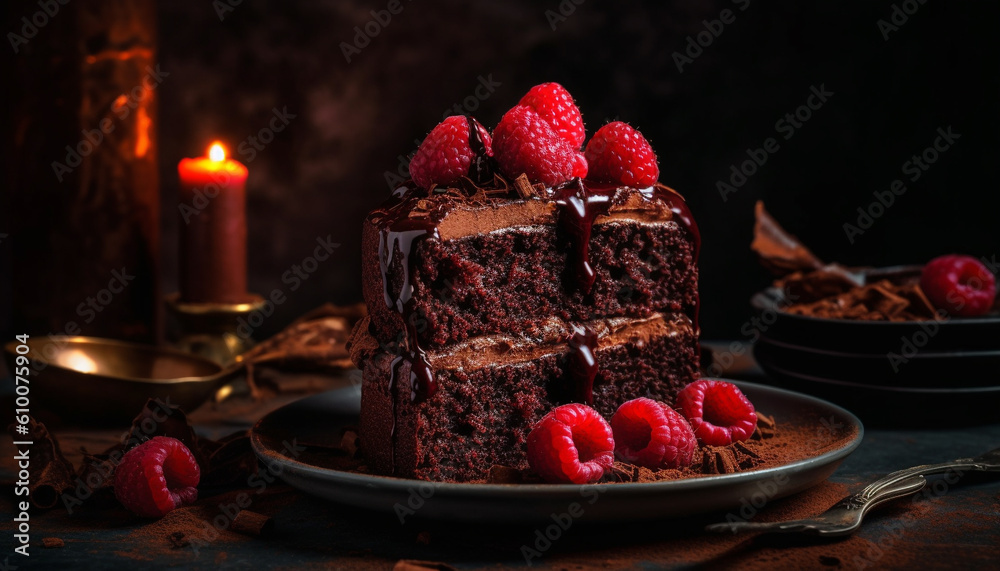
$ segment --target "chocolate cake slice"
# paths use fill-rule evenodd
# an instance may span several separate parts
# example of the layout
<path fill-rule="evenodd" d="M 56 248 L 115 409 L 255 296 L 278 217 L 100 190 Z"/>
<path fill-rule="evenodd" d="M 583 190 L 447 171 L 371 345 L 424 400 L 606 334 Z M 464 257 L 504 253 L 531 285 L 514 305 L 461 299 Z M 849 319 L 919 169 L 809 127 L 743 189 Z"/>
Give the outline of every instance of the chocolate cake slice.
<path fill-rule="evenodd" d="M 526 468 L 525 442 L 531 426 L 556 404 L 587 402 L 608 418 L 625 400 L 644 396 L 671 403 L 677 391 L 696 377 L 698 368 L 697 289 L 698 230 L 680 194 L 660 184 L 642 189 L 574 179 L 554 188 L 498 177 L 486 185 L 465 179 L 454 188 L 402 186 L 365 220 L 363 232 L 363 289 L 370 316 L 356 326 L 351 341 L 352 360 L 363 370 L 360 434 L 362 450 L 372 470 L 382 474 L 431 480 L 483 481 L 494 464 Z"/>

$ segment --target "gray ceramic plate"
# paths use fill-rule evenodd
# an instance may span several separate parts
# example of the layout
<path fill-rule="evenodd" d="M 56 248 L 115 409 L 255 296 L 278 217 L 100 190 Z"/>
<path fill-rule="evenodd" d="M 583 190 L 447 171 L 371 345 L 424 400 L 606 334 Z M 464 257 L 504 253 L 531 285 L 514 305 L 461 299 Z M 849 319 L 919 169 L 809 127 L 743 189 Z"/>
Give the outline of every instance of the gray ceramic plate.
<path fill-rule="evenodd" d="M 861 442 L 863 431 L 860 421 L 846 410 L 814 397 L 762 385 L 735 381 L 760 411 L 774 416 L 781 423 L 816 426 L 817 439 L 823 440 L 824 453 L 771 468 L 738 473 L 650 483 L 626 483 L 593 485 L 485 484 L 464 484 L 427 482 L 346 472 L 327 468 L 310 461 L 308 453 L 301 453 L 297 460 L 288 451 L 287 443 L 332 447 L 340 426 L 356 425 L 360 401 L 360 387 L 340 389 L 316 395 L 288 405 L 265 416 L 252 428 L 251 439 L 256 453 L 269 468 L 289 484 L 309 494 L 353 506 L 419 518 L 497 523 L 549 520 L 553 514 L 584 513 L 588 522 L 630 521 L 676 517 L 738 509 L 742 503 L 791 495 L 824 481 Z"/>

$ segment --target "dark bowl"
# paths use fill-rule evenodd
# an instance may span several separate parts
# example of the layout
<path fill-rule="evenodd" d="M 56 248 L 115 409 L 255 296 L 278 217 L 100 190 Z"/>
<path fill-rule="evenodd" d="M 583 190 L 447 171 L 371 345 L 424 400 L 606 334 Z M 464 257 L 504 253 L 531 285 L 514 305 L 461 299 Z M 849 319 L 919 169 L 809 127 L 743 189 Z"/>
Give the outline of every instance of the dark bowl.
<path fill-rule="evenodd" d="M 902 351 L 900 347 L 881 354 L 846 353 L 777 341 L 762 335 L 754 345 L 754 355 L 758 362 L 764 361 L 776 364 L 784 369 L 808 376 L 841 380 L 859 384 L 908 388 L 960 388 L 1000 386 L 1000 350 L 972 352 L 933 353 L 918 351 L 912 353 Z M 801 343 L 812 342 L 805 338 Z"/>
<path fill-rule="evenodd" d="M 757 332 L 773 341 L 843 353 L 881 355 L 903 350 L 932 353 L 1000 351 L 1000 316 L 995 313 L 975 318 L 955 318 L 939 321 L 888 322 L 822 318 L 792 314 L 783 310 L 788 304 L 783 292 L 777 288 L 769 288 L 753 296 L 751 304 L 757 314 Z M 889 276 L 903 276 L 920 271 L 918 266 L 902 266 L 868 271 L 869 280 Z"/>
<path fill-rule="evenodd" d="M 928 429 L 977 425 L 1000 422 L 1000 386 L 939 389 L 877 386 L 806 375 L 785 369 L 764 358 L 758 363 L 778 386 L 807 393 L 843 406 L 861 418 L 866 425 L 885 428 L 895 428 L 906 427 Z"/>

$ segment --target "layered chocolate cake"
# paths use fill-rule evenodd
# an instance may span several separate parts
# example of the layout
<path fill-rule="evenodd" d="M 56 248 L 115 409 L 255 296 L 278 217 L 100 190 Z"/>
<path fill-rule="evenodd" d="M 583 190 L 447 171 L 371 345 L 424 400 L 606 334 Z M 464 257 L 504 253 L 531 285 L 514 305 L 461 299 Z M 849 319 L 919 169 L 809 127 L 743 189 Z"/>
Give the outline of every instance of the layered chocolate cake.
<path fill-rule="evenodd" d="M 696 378 L 698 369 L 697 288 L 698 230 L 681 195 L 658 183 L 643 188 L 576 177 L 553 186 L 493 165 L 478 123 L 468 119 L 468 144 L 473 156 L 465 167 L 469 174 L 447 184 L 405 183 L 365 219 L 363 230 L 363 291 L 370 315 L 353 331 L 351 357 L 363 372 L 360 442 L 369 467 L 377 473 L 430 480 L 465 481 L 485 480 L 493 465 L 526 468 L 525 442 L 532 425 L 556 405 L 572 402 L 588 403 L 608 418 L 626 400 L 644 396 L 671 403 L 676 392 Z"/>

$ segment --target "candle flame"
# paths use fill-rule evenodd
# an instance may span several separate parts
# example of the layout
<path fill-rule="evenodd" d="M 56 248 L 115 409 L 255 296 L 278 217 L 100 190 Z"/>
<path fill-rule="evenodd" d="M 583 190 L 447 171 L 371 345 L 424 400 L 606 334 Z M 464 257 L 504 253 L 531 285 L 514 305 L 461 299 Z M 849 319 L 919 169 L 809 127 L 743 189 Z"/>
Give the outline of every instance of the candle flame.
<path fill-rule="evenodd" d="M 223 146 L 218 142 L 214 142 L 211 146 L 209 150 L 209 157 L 211 161 L 216 162 L 220 162 L 225 160 L 225 150 Z"/>

